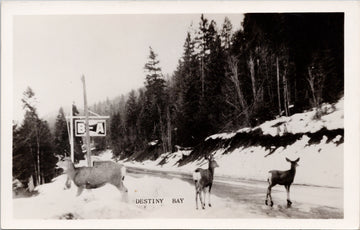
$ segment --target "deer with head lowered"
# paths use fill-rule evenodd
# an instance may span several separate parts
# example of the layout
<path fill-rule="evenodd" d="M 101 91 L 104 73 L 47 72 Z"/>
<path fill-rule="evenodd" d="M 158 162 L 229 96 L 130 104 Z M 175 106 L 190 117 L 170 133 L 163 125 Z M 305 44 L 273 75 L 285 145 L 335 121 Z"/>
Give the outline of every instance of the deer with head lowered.
<path fill-rule="evenodd" d="M 297 162 L 301 159 L 299 158 L 294 161 L 292 161 L 287 158 L 286 157 L 286 161 L 290 162 L 291 166 L 291 168 L 290 169 L 286 171 L 282 171 L 274 170 L 269 171 L 269 176 L 267 180 L 269 184 L 267 191 L 266 197 L 265 204 L 268 205 L 268 197 L 270 200 L 270 205 L 272 208 L 273 204 L 273 203 L 271 195 L 271 188 L 278 184 L 280 185 L 284 185 L 287 192 L 287 207 L 290 207 L 292 203 L 290 199 L 290 187 L 293 182 L 295 175 L 296 171 L 296 167 L 298 166 Z"/>
<path fill-rule="evenodd" d="M 207 186 L 209 188 L 208 193 L 209 191 L 208 203 L 209 207 L 211 207 L 211 203 L 210 196 L 212 186 L 214 177 L 214 172 L 215 168 L 219 166 L 215 160 L 214 160 L 212 155 L 211 154 L 208 158 L 206 155 L 205 159 L 207 159 L 209 164 L 207 169 L 198 168 L 194 171 L 193 176 L 193 178 L 195 182 L 196 196 L 195 194 L 196 205 L 196 209 L 198 209 L 198 197 L 199 197 L 202 208 L 203 209 L 205 209 L 205 195 Z M 203 203 L 202 196 L 202 192 L 204 195 L 204 201 Z"/>
<path fill-rule="evenodd" d="M 72 180 L 78 188 L 77 195 L 78 196 L 82 193 L 83 189 L 92 189 L 101 187 L 108 183 L 113 185 L 121 192 L 127 193 L 128 189 L 124 186 L 123 182 L 126 171 L 126 168 L 123 166 L 111 161 L 95 162 L 93 167 L 75 167 L 72 161 L 68 158 L 64 158 L 63 160 L 58 163 L 58 166 L 65 169 L 65 172 L 70 180 Z"/>

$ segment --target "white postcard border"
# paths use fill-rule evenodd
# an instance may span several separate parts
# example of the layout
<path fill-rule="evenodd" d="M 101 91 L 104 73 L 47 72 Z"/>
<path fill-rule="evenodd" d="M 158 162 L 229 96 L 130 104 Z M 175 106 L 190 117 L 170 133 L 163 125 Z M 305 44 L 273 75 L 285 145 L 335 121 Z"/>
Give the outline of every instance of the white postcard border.
<path fill-rule="evenodd" d="M 2 1 L 1 23 L 2 37 L 1 43 L 2 49 L 1 58 L 2 62 L 1 77 L 1 228 L 61 228 L 87 228 L 91 229 L 108 228 L 219 228 L 316 228 L 339 229 L 359 229 L 359 156 L 360 104 L 359 100 L 360 72 L 360 31 L 359 27 L 360 2 L 352 1 L 263 1 L 177 1 L 160 1 L 156 2 L 150 1 L 142 2 L 138 1 L 106 2 L 89 1 L 45 2 L 41 1 L 33 2 L 19 2 Z M 13 44 L 12 40 L 13 24 L 13 15 L 57 15 L 124 14 L 144 13 L 149 14 L 217 13 L 249 13 L 251 12 L 345 12 L 345 116 L 344 120 L 345 134 L 344 159 L 344 219 L 262 219 L 137 219 L 103 220 L 27 220 L 13 219 L 12 214 L 11 176 L 12 168 L 12 133 L 13 97 L 12 93 L 13 85 Z"/>

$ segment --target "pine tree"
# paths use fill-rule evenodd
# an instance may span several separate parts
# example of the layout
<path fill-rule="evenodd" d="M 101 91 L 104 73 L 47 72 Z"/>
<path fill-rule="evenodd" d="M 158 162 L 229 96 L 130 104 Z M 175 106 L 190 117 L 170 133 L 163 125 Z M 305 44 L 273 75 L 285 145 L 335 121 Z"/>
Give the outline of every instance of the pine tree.
<path fill-rule="evenodd" d="M 24 124 L 20 127 L 16 126 L 18 125 L 13 125 L 13 164 L 13 177 L 19 179 L 24 185 L 28 181 L 31 176 L 37 180 L 36 171 L 36 164 L 35 157 L 31 144 L 30 136 L 28 136 L 29 131 L 25 129 Z"/>
<path fill-rule="evenodd" d="M 119 113 L 115 113 L 112 117 L 111 115 L 110 124 L 110 132 L 111 144 L 114 156 L 121 157 L 123 157 L 122 154 L 124 151 L 124 137 L 125 133 L 120 114 Z"/>
<path fill-rule="evenodd" d="M 54 142 L 55 146 L 55 154 L 62 156 L 70 156 L 70 151 L 69 132 L 70 132 L 64 113 L 62 106 L 59 110 L 56 121 L 55 126 L 55 138 Z"/>
<path fill-rule="evenodd" d="M 29 86 L 24 93 L 24 96 L 22 100 L 25 111 L 25 116 L 22 125 L 18 128 L 14 125 L 13 130 L 14 137 L 13 140 L 13 173 L 14 177 L 18 178 L 24 182 L 30 177 L 34 178 L 36 186 L 37 185 L 48 182 L 53 178 L 55 171 L 56 158 L 53 151 L 53 139 L 47 122 L 39 119 L 36 108 L 36 101 L 35 94 Z"/>
<path fill-rule="evenodd" d="M 232 29 L 233 27 L 231 22 L 228 17 L 225 17 L 224 22 L 222 26 L 221 35 L 221 40 L 222 44 L 221 44 L 224 49 L 224 50 L 228 50 L 231 47 L 232 43 Z"/>
<path fill-rule="evenodd" d="M 166 131 L 164 128 L 165 120 L 164 121 L 166 95 L 165 94 L 165 81 L 161 73 L 161 69 L 159 66 L 159 61 L 157 60 L 157 56 L 150 46 L 150 53 L 148 58 L 148 62 L 146 63 L 144 68 L 146 73 L 146 80 L 145 84 L 146 88 L 145 94 L 146 106 L 143 110 L 142 114 L 146 116 L 142 119 L 149 119 L 149 121 L 145 121 L 148 134 L 147 132 L 146 136 L 150 139 L 163 139 L 164 135 Z M 152 125 L 152 130 L 150 129 Z"/>
<path fill-rule="evenodd" d="M 43 120 L 40 120 L 39 124 L 40 144 L 40 163 L 41 179 L 41 183 L 45 183 L 50 182 L 53 177 L 55 176 L 57 159 L 54 155 L 54 145 L 53 147 L 54 140 L 52 135 L 51 134 L 49 126 L 47 122 Z"/>
<path fill-rule="evenodd" d="M 126 108 L 125 106 L 126 114 L 126 127 L 133 129 L 136 129 L 136 124 L 138 116 L 138 111 L 137 100 L 134 89 L 132 90 L 129 95 L 129 97 L 126 103 Z"/>
<path fill-rule="evenodd" d="M 174 142 L 179 145 L 188 146 L 192 146 L 197 138 L 198 130 L 198 125 L 197 114 L 199 110 L 199 104 L 201 96 L 201 81 L 199 77 L 200 75 L 200 64 L 195 49 L 196 49 L 195 45 L 196 41 L 195 42 L 188 31 L 184 45 L 184 50 L 182 58 L 174 75 L 175 83 L 171 91 L 174 95 L 175 107 L 174 119 L 175 125 Z"/>

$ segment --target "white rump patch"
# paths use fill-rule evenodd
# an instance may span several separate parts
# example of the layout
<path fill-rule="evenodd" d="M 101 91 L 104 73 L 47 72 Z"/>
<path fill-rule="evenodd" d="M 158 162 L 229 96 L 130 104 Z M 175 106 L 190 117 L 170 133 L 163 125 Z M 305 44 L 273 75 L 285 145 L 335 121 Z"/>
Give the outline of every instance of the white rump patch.
<path fill-rule="evenodd" d="M 121 175 L 123 179 L 126 175 L 126 167 L 125 166 L 121 166 Z"/>
<path fill-rule="evenodd" d="M 201 176 L 200 172 L 194 172 L 193 175 L 193 180 L 200 180 Z"/>
<path fill-rule="evenodd" d="M 270 184 L 272 183 L 272 173 L 268 173 L 268 179 L 267 179 Z"/>

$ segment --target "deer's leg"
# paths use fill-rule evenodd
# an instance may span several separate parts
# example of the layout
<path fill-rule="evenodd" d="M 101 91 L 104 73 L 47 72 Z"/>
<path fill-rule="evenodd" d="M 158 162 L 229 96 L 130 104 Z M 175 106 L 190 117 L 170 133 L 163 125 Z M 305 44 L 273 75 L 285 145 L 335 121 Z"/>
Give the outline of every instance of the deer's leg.
<path fill-rule="evenodd" d="M 121 182 L 117 185 L 115 185 L 120 192 L 124 192 L 127 193 L 128 191 L 128 190 L 122 182 Z"/>
<path fill-rule="evenodd" d="M 66 180 L 64 189 L 69 189 L 71 186 L 71 180 L 69 176 L 67 176 L 67 180 Z"/>
<path fill-rule="evenodd" d="M 198 191 L 196 190 L 195 198 L 196 202 L 196 209 L 198 209 Z"/>
<path fill-rule="evenodd" d="M 202 209 L 206 208 L 205 207 L 205 205 L 204 205 L 202 197 L 203 189 L 200 189 L 199 193 L 200 201 Z"/>
<path fill-rule="evenodd" d="M 206 206 L 206 200 L 207 192 L 206 188 L 203 188 L 202 192 L 203 191 L 204 202 L 204 206 Z"/>
<path fill-rule="evenodd" d="M 206 203 L 205 205 L 206 201 L 206 189 L 204 188 L 202 189 L 203 195 L 203 209 L 205 209 Z"/>
<path fill-rule="evenodd" d="M 287 207 L 290 207 L 292 203 L 290 199 L 290 185 L 285 185 L 285 186 L 287 193 Z"/>
<path fill-rule="evenodd" d="M 120 183 L 116 185 L 114 184 L 115 187 L 120 191 L 121 195 L 121 200 L 125 202 L 128 202 L 128 191 L 127 189 L 121 181 Z"/>
<path fill-rule="evenodd" d="M 268 205 L 268 200 L 270 192 L 269 187 L 271 185 L 269 185 L 267 190 L 266 197 L 265 204 Z"/>
<path fill-rule="evenodd" d="M 267 191 L 266 199 L 265 204 L 268 205 L 268 198 L 270 198 L 270 205 L 272 208 L 273 204 L 273 203 L 271 195 L 271 188 L 275 185 L 269 184 Z"/>
<path fill-rule="evenodd" d="M 212 185 L 211 183 L 209 186 L 209 191 L 208 204 L 210 208 L 211 206 L 211 197 L 210 199 L 211 195 L 211 191 Z"/>
<path fill-rule="evenodd" d="M 78 186 L 77 195 L 75 196 L 79 196 L 82 192 L 84 188 L 80 186 L 79 188 Z"/>
<path fill-rule="evenodd" d="M 195 197 L 196 205 L 196 209 L 198 209 L 198 192 L 199 194 L 198 188 L 196 183 L 195 186 Z"/>
<path fill-rule="evenodd" d="M 270 173 L 269 173 L 267 181 L 269 183 L 269 187 L 268 187 L 266 195 L 265 204 L 268 205 L 268 201 L 269 195 L 271 191 L 271 187 L 269 191 L 269 188 L 270 186 L 272 182 L 271 183 L 271 178 L 272 174 Z"/>

